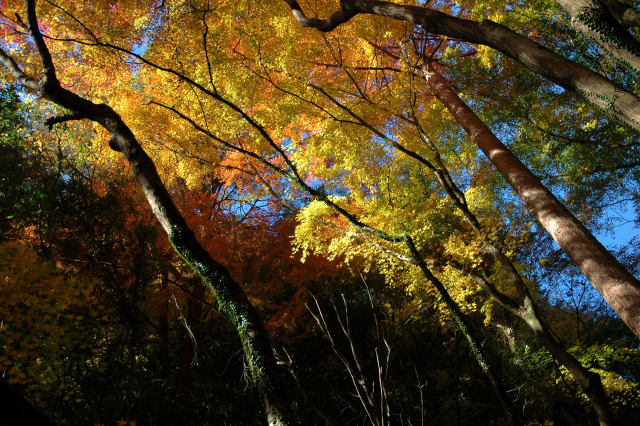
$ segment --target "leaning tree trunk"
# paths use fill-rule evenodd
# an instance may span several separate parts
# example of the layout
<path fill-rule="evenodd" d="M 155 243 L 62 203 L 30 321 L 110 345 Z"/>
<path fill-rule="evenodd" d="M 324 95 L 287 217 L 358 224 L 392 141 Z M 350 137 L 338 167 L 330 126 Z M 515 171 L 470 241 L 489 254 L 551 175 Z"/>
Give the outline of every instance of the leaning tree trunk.
<path fill-rule="evenodd" d="M 35 0 L 26 0 L 28 23 L 25 28 L 33 38 L 42 62 L 44 75 L 40 80 L 27 76 L 13 59 L 0 48 L 0 61 L 22 85 L 37 92 L 41 97 L 69 110 L 71 114 L 48 119 L 47 123 L 50 127 L 57 123 L 73 120 L 88 119 L 102 125 L 111 135 L 109 143 L 111 148 L 122 153 L 129 163 L 158 221 L 167 234 L 176 252 L 185 259 L 192 269 L 199 274 L 217 299 L 222 313 L 235 327 L 241 340 L 250 376 L 255 384 L 264 406 L 268 423 L 276 426 L 294 424 L 293 418 L 283 396 L 277 377 L 275 357 L 263 323 L 243 291 L 224 267 L 213 259 L 197 240 L 173 202 L 157 171 L 155 165 L 139 143 L 131 130 L 111 107 L 103 104 L 96 104 L 62 87 L 58 80 L 51 55 L 39 30 L 35 9 Z"/>
<path fill-rule="evenodd" d="M 520 316 L 531 328 L 539 339 L 551 354 L 555 358 L 569 371 L 590 401 L 597 418 L 600 426 L 615 426 L 615 420 L 602 384 L 601 378 L 599 374 L 586 368 L 557 341 L 546 325 L 542 323 L 530 298 L 526 298 L 524 307 L 520 308 Z"/>
<path fill-rule="evenodd" d="M 434 161 L 437 166 L 414 153 L 406 152 L 413 157 L 417 158 L 433 172 L 447 195 L 457 208 L 496 261 L 502 265 L 511 288 L 516 290 L 521 299 L 516 300 L 499 291 L 497 287 L 472 270 L 468 269 L 454 261 L 451 261 L 452 266 L 465 272 L 481 286 L 496 302 L 510 313 L 526 322 L 552 356 L 567 368 L 589 399 L 598 419 L 600 426 L 614 426 L 615 420 L 603 388 L 600 375 L 586 368 L 561 345 L 555 338 L 549 326 L 543 321 L 527 286 L 515 266 L 502 250 L 491 242 L 477 217 L 470 210 L 463 192 L 458 188 L 441 159 L 440 152 L 426 134 L 423 137 L 434 154 Z M 423 133 L 422 128 L 418 125 L 419 133 Z"/>
<path fill-rule="evenodd" d="M 490 46 L 512 58 L 531 70 L 567 89 L 576 90 L 586 97 L 589 102 L 626 124 L 640 131 L 640 98 L 617 87 L 598 73 L 565 58 L 497 23 L 487 20 L 479 22 L 452 17 L 441 12 L 422 7 L 401 5 L 388 2 L 368 0 L 340 0 L 341 9 L 326 19 L 308 18 L 295 0 L 285 0 L 300 25 L 328 32 L 359 14 L 372 14 L 419 24 L 428 32 L 458 39 L 463 41 Z M 455 94 L 437 72 L 426 72 L 433 91 L 447 107 L 527 205 L 535 211 L 540 222 L 616 312 L 636 335 L 640 337 L 640 284 L 553 195 L 491 132 Z"/>
<path fill-rule="evenodd" d="M 617 0 L 601 0 L 601 3 L 605 6 L 620 20 L 620 24 L 625 27 L 640 27 L 640 13 L 633 7 L 621 2 Z"/>
<path fill-rule="evenodd" d="M 609 304 L 636 335 L 640 337 L 640 283 L 574 216 L 491 131 L 456 94 L 441 75 L 431 68 L 424 67 L 424 73 L 432 91 L 451 113 L 526 204 L 536 215 L 541 224 Z"/>
<path fill-rule="evenodd" d="M 489 379 L 498 398 L 508 418 L 510 425 L 515 426 L 522 424 L 511 407 L 505 390 L 501 382 L 494 371 L 483 348 L 481 343 L 476 339 L 475 335 L 461 310 L 459 308 L 457 303 L 453 300 L 443 284 L 431 271 L 415 245 L 413 239 L 407 234 L 404 239 L 411 256 L 412 263 L 416 264 L 420 269 L 424 277 L 434 286 L 467 340 L 474 355 L 478 363 Z"/>
<path fill-rule="evenodd" d="M 640 42 L 636 39 L 620 24 L 609 10 L 596 0 L 556 0 L 571 16 L 571 23 L 574 28 L 600 45 L 602 49 L 608 52 L 616 59 L 636 73 L 640 73 Z"/>

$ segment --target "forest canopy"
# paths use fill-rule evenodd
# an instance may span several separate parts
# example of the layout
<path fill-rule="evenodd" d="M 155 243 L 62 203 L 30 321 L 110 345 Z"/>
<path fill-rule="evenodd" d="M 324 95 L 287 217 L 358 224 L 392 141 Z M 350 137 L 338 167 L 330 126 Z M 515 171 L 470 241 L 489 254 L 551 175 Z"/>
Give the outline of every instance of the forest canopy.
<path fill-rule="evenodd" d="M 8 424 L 131 425 L 305 424 L 438 425 L 623 425 L 640 419 L 640 237 L 640 82 L 639 10 L 616 0 L 498 1 L 243 0 L 67 1 L 4 0 L 0 4 L 0 291 L 0 414 Z"/>

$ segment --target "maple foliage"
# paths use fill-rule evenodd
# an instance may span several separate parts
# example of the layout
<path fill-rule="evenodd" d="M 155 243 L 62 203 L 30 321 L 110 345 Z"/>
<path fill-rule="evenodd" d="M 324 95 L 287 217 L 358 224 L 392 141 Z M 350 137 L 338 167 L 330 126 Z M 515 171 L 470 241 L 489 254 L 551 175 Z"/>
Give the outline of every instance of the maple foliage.
<path fill-rule="evenodd" d="M 46 392 L 53 386 L 59 386 L 56 376 L 63 367 L 65 360 L 75 357 L 87 357 L 91 352 L 92 336 L 85 331 L 83 323 L 92 320 L 86 317 L 86 312 L 91 312 L 93 316 L 100 315 L 96 300 L 91 297 L 91 283 L 71 277 L 67 277 L 64 272 L 40 261 L 35 254 L 22 244 L 16 243 L 4 243 L 0 250 L 0 266 L 4 279 L 1 292 L 3 298 L 2 327 L 3 341 L 1 366 L 2 370 L 7 372 L 9 383 L 19 383 L 38 400 L 40 392 Z M 43 363 L 44 359 L 55 360 L 55 363 L 49 362 Z"/>

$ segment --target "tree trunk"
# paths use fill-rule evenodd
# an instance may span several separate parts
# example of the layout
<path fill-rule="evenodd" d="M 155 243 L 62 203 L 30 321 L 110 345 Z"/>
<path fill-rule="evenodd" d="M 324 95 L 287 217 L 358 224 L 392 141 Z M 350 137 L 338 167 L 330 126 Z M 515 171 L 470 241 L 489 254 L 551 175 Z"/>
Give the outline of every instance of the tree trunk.
<path fill-rule="evenodd" d="M 505 267 L 511 283 L 522 296 L 521 300 L 517 302 L 499 291 L 495 286 L 489 283 L 479 275 L 472 272 L 466 271 L 495 301 L 509 312 L 524 321 L 532 330 L 550 354 L 564 366 L 565 366 L 589 399 L 599 422 L 600 426 L 615 426 L 615 420 L 602 385 L 600 375 L 587 369 L 556 340 L 548 326 L 541 319 L 537 309 L 524 283 L 511 262 L 502 255 L 506 262 L 499 258 L 500 263 Z M 492 252 L 497 249 L 493 247 L 489 248 Z"/>
<path fill-rule="evenodd" d="M 541 322 L 530 299 L 525 299 L 525 306 L 521 308 L 521 315 L 518 315 L 529 325 L 546 348 L 560 363 L 566 367 L 591 402 L 591 405 L 597 417 L 600 426 L 612 426 L 616 424 L 608 402 L 599 374 L 591 371 L 584 367 L 579 361 L 563 348 L 550 332 L 548 328 Z"/>
<path fill-rule="evenodd" d="M 456 185 L 442 161 L 440 154 L 435 145 L 427 138 L 428 144 L 434 155 L 434 160 L 439 169 L 424 160 L 434 172 L 441 186 L 494 258 L 504 269 L 508 282 L 512 288 L 516 290 L 521 298 L 517 301 L 499 291 L 495 285 L 489 283 L 481 276 L 452 261 L 453 266 L 467 273 L 500 305 L 510 313 L 526 322 L 549 352 L 568 369 L 589 399 L 598 418 L 600 426 L 613 426 L 615 422 L 605 392 L 598 374 L 587 369 L 560 344 L 554 337 L 548 325 L 542 321 L 537 308 L 527 286 L 516 268 L 508 257 L 495 245 L 487 237 L 478 219 L 470 210 L 463 193 Z M 421 133 L 422 128 L 418 126 Z"/>
<path fill-rule="evenodd" d="M 609 304 L 636 335 L 640 337 L 640 284 L 568 210 L 513 154 L 490 130 L 456 94 L 441 75 L 434 70 L 424 68 L 425 76 L 434 94 L 446 107 L 512 187 L 529 208 L 533 210 L 542 225 Z"/>
<path fill-rule="evenodd" d="M 560 5 L 571 14 L 571 21 L 574 28 L 600 45 L 602 49 L 609 52 L 616 59 L 636 73 L 640 73 L 640 44 L 615 18 L 610 11 L 595 0 L 556 0 Z"/>
<path fill-rule="evenodd" d="M 636 27 L 640 26 L 640 14 L 637 10 L 630 6 L 617 0 L 601 0 L 602 4 L 606 6 L 609 11 L 616 16 L 617 16 L 620 21 L 621 25 L 628 27 Z"/>

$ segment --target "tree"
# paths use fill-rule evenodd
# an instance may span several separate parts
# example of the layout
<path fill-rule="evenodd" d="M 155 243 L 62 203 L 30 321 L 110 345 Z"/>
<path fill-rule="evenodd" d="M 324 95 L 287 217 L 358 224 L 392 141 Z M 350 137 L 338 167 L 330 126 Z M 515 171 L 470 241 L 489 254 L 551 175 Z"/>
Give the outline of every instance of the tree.
<path fill-rule="evenodd" d="M 558 89 L 495 58 L 490 51 L 464 42 L 485 43 L 523 61 L 552 81 L 597 92 L 590 99 L 598 104 L 611 90 L 634 103 L 635 94 L 619 92 L 608 80 L 581 65 L 589 49 L 574 51 L 565 43 L 560 48 L 572 61 L 539 47 L 531 40 L 543 38 L 532 32 L 525 38 L 496 23 L 466 20 L 425 8 L 380 2 L 343 1 L 341 10 L 327 20 L 307 19 L 296 2 L 287 2 L 300 24 L 331 31 L 326 34 L 297 28 L 284 8 L 265 2 L 250 8 L 231 2 L 219 5 L 191 2 L 97 4 L 84 10 L 72 2 L 44 5 L 38 10 L 44 35 L 37 29 L 34 2 L 28 2 L 27 24 L 5 12 L 5 32 L 13 58 L 2 52 L 2 62 L 23 84 L 71 112 L 56 111 L 47 123 L 52 126 L 85 118 L 100 124 L 95 134 L 110 137 L 110 148 L 124 155 L 171 244 L 214 292 L 221 311 L 239 331 L 251 374 L 257 383 L 271 423 L 285 422 L 290 410 L 282 390 L 268 384 L 278 376 L 261 314 L 252 305 L 268 309 L 269 292 L 282 287 L 265 266 L 258 271 L 248 267 L 272 258 L 271 253 L 251 249 L 255 235 L 287 236 L 290 228 L 278 228 L 268 215 L 245 226 L 241 206 L 249 205 L 247 213 L 262 208 L 258 200 L 269 199 L 264 210 L 279 216 L 299 212 L 298 240 L 301 248 L 364 264 L 369 271 L 379 271 L 395 292 L 422 292 L 425 280 L 432 282 L 465 331 L 470 329 L 463 321 L 487 314 L 484 321 L 491 324 L 490 304 L 473 284 L 472 279 L 509 311 L 528 322 L 552 353 L 588 380 L 577 380 L 592 400 L 602 424 L 611 424 L 601 387 L 551 335 L 534 303 L 547 306 L 537 285 L 522 279 L 538 266 L 537 233 L 529 229 L 527 212 L 505 191 L 502 181 L 477 154 L 477 147 L 461 136 L 460 123 L 474 136 L 483 135 L 492 140 L 476 138 L 477 146 L 509 152 L 468 109 L 454 93 L 481 74 L 469 63 L 499 64 L 486 74 L 524 84 L 545 100 L 557 95 Z M 153 296 L 162 308 L 145 317 L 158 319 L 158 357 L 164 379 L 171 361 L 167 290 L 175 283 L 190 295 L 178 302 L 188 328 L 198 331 L 205 289 L 184 264 L 172 260 L 168 246 L 152 250 L 157 270 L 151 274 L 164 291 Z M 574 141 L 580 138 L 549 131 L 555 121 L 548 106 L 541 121 L 510 106 L 503 116 L 493 94 L 481 100 L 467 99 L 480 115 L 506 134 L 516 133 Z M 596 111 L 580 110 L 572 113 L 581 132 L 591 136 L 610 128 L 611 143 L 633 150 L 634 140 Z M 580 231 L 595 260 L 612 259 L 545 187 L 533 178 L 518 192 L 526 199 L 531 188 L 541 189 L 553 206 L 556 220 L 562 211 Z M 237 195 L 228 214 L 216 214 L 216 202 L 195 188 L 205 183 Z M 184 340 L 179 388 L 189 388 L 188 362 L 191 338 Z M 300 323 L 304 288 L 299 280 L 289 310 Z M 599 196 L 575 190 L 567 184 L 556 184 L 560 191 L 577 195 L 574 207 Z M 634 109 L 614 100 L 610 103 L 627 124 L 633 126 Z M 518 188 L 508 169 L 515 164 L 529 179 L 533 176 L 514 156 L 501 171 Z M 372 18 L 363 25 L 352 25 L 360 13 L 389 15 L 400 20 Z M 46 70 L 42 79 L 30 79 L 38 72 L 28 64 L 39 55 Z M 622 273 L 632 293 L 638 282 L 613 260 L 613 270 Z M 482 4 L 468 2 L 459 11 L 466 18 L 471 16 Z M 471 333 L 465 332 L 485 371 L 490 372 Z M 539 171 L 561 169 L 553 163 L 542 160 L 532 165 Z M 516 87 L 510 94 L 514 105 L 527 99 Z M 559 105 L 568 109 L 576 100 L 563 93 Z M 516 146 L 519 155 L 534 156 L 536 149 Z M 612 303 L 631 324 L 635 314 Z M 142 140 L 154 155 L 155 166 L 137 142 Z M 454 114 L 456 122 L 431 95 L 436 94 Z M 318 3 L 317 14 L 325 15 L 332 4 Z M 53 66 L 73 55 L 75 66 Z M 601 210 L 584 217 L 597 225 Z M 404 24 L 406 20 L 422 24 L 424 31 Z M 453 92 L 441 78 L 444 73 L 456 88 Z M 58 82 L 76 81 L 73 92 Z M 136 339 L 131 338 L 131 354 L 138 353 Z M 442 311 L 440 325 L 447 327 L 448 315 Z M 231 261 L 240 246 L 243 260 Z M 103 151 L 101 158 L 106 162 L 116 157 Z M 37 55 L 29 47 L 28 37 L 34 39 Z M 433 35 L 438 33 L 457 37 L 454 41 Z M 543 35 L 553 41 L 560 39 L 550 31 Z M 575 240 L 562 245 L 570 253 Z M 430 301 L 420 296 L 413 306 Z M 212 261 L 205 249 L 220 260 Z M 561 75 L 567 69 L 576 75 Z"/>
<path fill-rule="evenodd" d="M 490 131 L 478 120 L 474 126 L 462 116 L 470 111 L 460 103 L 455 104 L 455 96 L 446 97 L 446 88 L 436 72 L 427 70 L 424 75 L 432 84 L 432 90 L 474 138 L 485 153 L 525 202 L 536 214 L 541 223 L 613 308 L 636 334 L 640 337 L 640 284 L 573 216 L 500 142 L 491 147 L 482 144 L 483 134 L 491 135 Z M 308 20 L 296 2 L 287 2 L 301 25 L 315 27 L 322 31 L 330 31 L 359 14 L 370 13 L 408 21 L 423 26 L 427 32 L 449 36 L 465 41 L 487 45 L 496 49 L 563 87 L 570 90 L 576 90 L 592 102 L 592 96 L 613 101 L 606 105 L 616 119 L 617 97 L 600 93 L 598 87 L 608 86 L 615 91 L 614 87 L 604 79 L 593 85 L 584 82 L 603 78 L 588 69 L 563 58 L 500 25 L 487 20 L 480 23 L 460 20 L 426 8 L 402 6 L 386 2 L 361 2 L 341 1 L 341 10 L 326 20 Z M 638 102 L 637 96 L 626 93 L 630 102 Z M 637 113 L 629 112 L 630 116 L 640 117 Z"/>
<path fill-rule="evenodd" d="M 216 296 L 222 310 L 239 332 L 246 354 L 253 380 L 260 389 L 269 424 L 279 425 L 289 424 L 288 411 L 278 387 L 275 371 L 275 361 L 263 326 L 244 293 L 222 265 L 212 259 L 197 241 L 173 203 L 155 168 L 154 164 L 139 144 L 131 131 L 113 109 L 103 104 L 98 105 L 63 88 L 58 80 L 52 58 L 38 27 L 34 1 L 27 1 L 28 24 L 24 26 L 33 38 L 43 64 L 45 76 L 39 80 L 26 76 L 14 60 L 1 50 L 0 60 L 21 83 L 53 102 L 71 111 L 71 114 L 52 118 L 48 121 L 48 125 L 83 118 L 87 118 L 100 124 L 111 133 L 110 146 L 113 150 L 123 153 L 129 162 L 155 214 L 177 252 L 202 276 Z"/>

